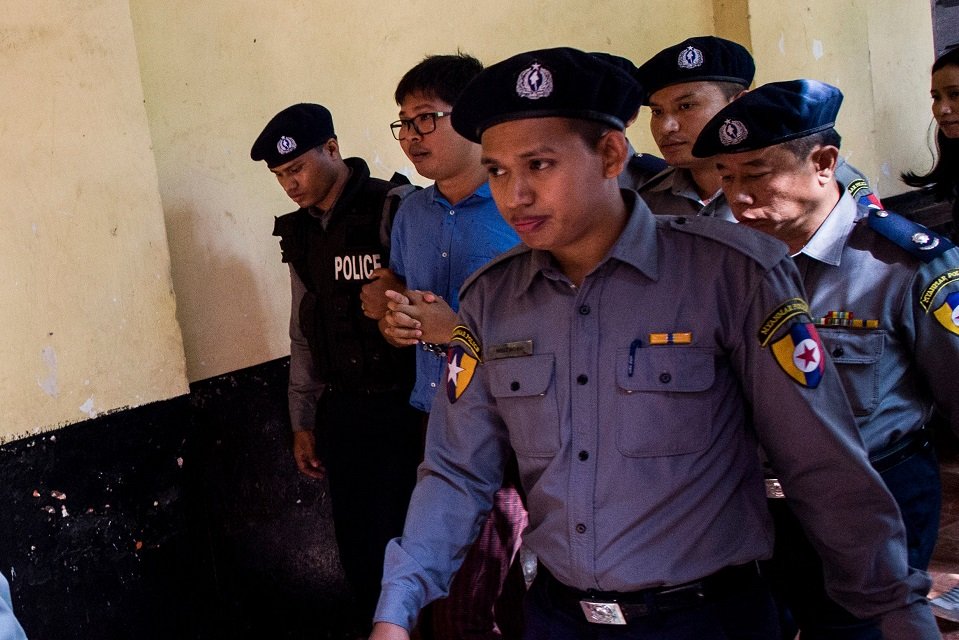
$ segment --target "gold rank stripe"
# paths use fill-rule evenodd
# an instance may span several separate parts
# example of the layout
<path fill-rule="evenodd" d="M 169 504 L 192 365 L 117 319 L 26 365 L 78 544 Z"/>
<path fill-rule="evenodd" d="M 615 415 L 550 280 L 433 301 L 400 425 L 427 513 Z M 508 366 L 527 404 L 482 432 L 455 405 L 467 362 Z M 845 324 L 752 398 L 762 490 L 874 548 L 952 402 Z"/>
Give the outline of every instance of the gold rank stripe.
<path fill-rule="evenodd" d="M 650 333 L 648 340 L 649 345 L 691 344 L 692 340 L 692 332 L 671 332 L 669 333 Z"/>

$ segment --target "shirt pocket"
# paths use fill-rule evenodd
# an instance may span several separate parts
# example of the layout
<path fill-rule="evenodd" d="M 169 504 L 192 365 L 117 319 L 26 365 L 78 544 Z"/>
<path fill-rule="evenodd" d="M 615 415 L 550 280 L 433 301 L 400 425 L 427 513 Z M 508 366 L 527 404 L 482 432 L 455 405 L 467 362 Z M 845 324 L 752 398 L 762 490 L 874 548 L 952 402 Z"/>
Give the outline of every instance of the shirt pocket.
<path fill-rule="evenodd" d="M 619 405 L 614 413 L 620 421 L 616 428 L 618 449 L 623 455 L 631 457 L 654 457 L 690 454 L 704 450 L 709 444 L 712 431 L 713 411 L 713 396 L 711 391 L 715 378 L 715 358 L 712 349 L 689 347 L 649 347 L 633 350 L 623 349 L 617 351 L 616 361 L 617 401 Z"/>
<path fill-rule="evenodd" d="M 820 328 L 818 331 L 824 346 L 835 364 L 853 412 L 857 416 L 869 415 L 875 410 L 879 402 L 880 374 L 879 363 L 884 349 L 884 335 L 882 331 L 845 331 L 836 329 Z"/>
<path fill-rule="evenodd" d="M 508 427 L 511 444 L 517 454 L 533 457 L 551 457 L 560 450 L 559 417 L 555 386 L 555 357 L 551 354 L 536 355 L 487 361 L 484 365 L 488 370 L 490 389 L 501 415 Z"/>

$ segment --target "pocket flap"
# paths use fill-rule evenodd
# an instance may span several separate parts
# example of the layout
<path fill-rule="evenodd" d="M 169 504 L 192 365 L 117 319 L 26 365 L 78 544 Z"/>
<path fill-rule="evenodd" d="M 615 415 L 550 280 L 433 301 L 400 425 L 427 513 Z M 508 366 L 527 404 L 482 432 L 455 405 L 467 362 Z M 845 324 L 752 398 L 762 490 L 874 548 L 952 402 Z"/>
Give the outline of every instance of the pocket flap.
<path fill-rule="evenodd" d="M 706 348 L 682 346 L 655 346 L 635 349 L 632 367 L 630 367 L 630 349 L 622 349 L 617 351 L 617 381 L 619 386 L 626 391 L 661 392 L 697 392 L 707 390 L 713 385 L 715 374 L 715 364 L 713 350 Z"/>
<path fill-rule="evenodd" d="M 493 396 L 499 398 L 522 397 L 545 394 L 553 377 L 555 362 L 553 354 L 536 355 L 487 361 L 484 366 L 488 367 L 490 372 L 489 377 L 490 390 Z"/>
<path fill-rule="evenodd" d="M 883 351 L 883 333 L 879 331 L 844 331 L 833 329 L 820 328 L 819 333 L 826 350 L 836 364 L 873 364 L 879 361 Z"/>

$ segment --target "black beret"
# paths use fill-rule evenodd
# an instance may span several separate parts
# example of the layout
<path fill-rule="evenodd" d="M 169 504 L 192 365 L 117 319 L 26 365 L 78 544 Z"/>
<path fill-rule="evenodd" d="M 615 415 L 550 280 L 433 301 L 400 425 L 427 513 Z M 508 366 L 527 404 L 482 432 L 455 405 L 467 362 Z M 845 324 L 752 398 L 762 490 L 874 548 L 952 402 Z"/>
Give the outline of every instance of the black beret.
<path fill-rule="evenodd" d="M 748 92 L 719 111 L 703 128 L 693 148 L 693 156 L 706 157 L 722 153 L 732 153 L 756 150 L 803 137 L 832 128 L 835 123 L 843 97 L 839 88 L 814 80 L 801 79 L 791 81 L 768 83 Z"/>
<path fill-rule="evenodd" d="M 676 84 L 699 81 L 732 82 L 748 87 L 752 82 L 755 72 L 755 64 L 751 55 L 746 48 L 735 42 L 713 36 L 691 37 L 680 43 L 662 50 L 639 67 L 636 74 L 637 79 L 645 90 L 644 104 L 648 104 L 649 96 L 662 88 Z"/>
<path fill-rule="evenodd" d="M 272 168 L 291 161 L 335 136 L 331 113 L 324 107 L 317 104 L 301 103 L 289 107 L 281 111 L 272 118 L 257 138 L 251 149 L 251 157 L 254 161 L 265 160 L 268 167 Z"/>
<path fill-rule="evenodd" d="M 606 52 L 591 52 L 591 54 L 598 59 L 614 66 L 634 77 L 637 72 L 637 68 L 633 62 L 627 58 Z"/>
<path fill-rule="evenodd" d="M 570 48 L 554 48 L 519 54 L 489 67 L 472 80 L 459 97 L 452 111 L 452 124 L 457 133 L 474 142 L 479 142 L 482 132 L 495 124 L 518 119 L 549 117 L 562 117 L 603 122 L 621 131 L 640 105 L 641 88 L 629 74 L 589 53 Z"/>

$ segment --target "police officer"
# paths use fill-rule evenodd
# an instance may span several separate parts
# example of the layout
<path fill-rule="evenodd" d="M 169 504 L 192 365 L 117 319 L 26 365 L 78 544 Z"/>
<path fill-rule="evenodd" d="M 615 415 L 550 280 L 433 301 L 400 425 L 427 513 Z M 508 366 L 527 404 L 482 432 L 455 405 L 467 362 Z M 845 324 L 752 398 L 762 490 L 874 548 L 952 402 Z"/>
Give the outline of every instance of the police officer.
<path fill-rule="evenodd" d="M 636 78 L 645 90 L 643 103 L 651 109 L 650 129 L 655 142 L 669 167 L 643 183 L 637 190 L 655 214 L 695 215 L 713 216 L 728 220 L 734 219 L 722 192 L 718 174 L 710 161 L 693 156 L 692 148 L 704 125 L 723 107 L 746 92 L 755 75 L 755 63 L 748 50 L 736 42 L 713 36 L 691 37 L 662 50 L 639 67 L 636 72 Z M 840 182 L 864 202 L 878 206 L 879 202 L 862 174 L 855 168 L 841 160 L 837 171 Z"/>
<path fill-rule="evenodd" d="M 342 566 L 357 599 L 359 623 L 368 628 L 378 592 L 385 543 L 400 532 L 421 454 L 419 428 L 421 415 L 407 404 L 414 375 L 413 350 L 392 348 L 382 337 L 375 322 L 363 316 L 359 295 L 374 269 L 388 264 L 389 215 L 399 203 L 391 193 L 398 185 L 371 177 L 367 164 L 361 158 L 342 159 L 329 110 L 318 104 L 297 104 L 283 110 L 270 120 L 251 148 L 252 160 L 264 160 L 286 193 L 301 208 L 276 219 L 274 235 L 279 236 L 284 261 L 290 266 L 292 296 L 289 400 L 295 462 L 305 475 L 319 480 L 328 473 L 334 523 Z M 315 431 L 320 434 L 321 463 Z"/>
<path fill-rule="evenodd" d="M 563 48 L 522 53 L 487 69 L 467 87 L 453 109 L 453 125 L 464 137 L 481 142 L 494 200 L 523 243 L 478 271 L 461 291 L 460 322 L 448 352 L 446 395 L 434 401 L 424 461 L 401 538 L 389 543 L 373 639 L 404 638 L 424 603 L 443 595 L 501 479 L 510 451 L 515 452 L 531 520 L 524 538 L 541 563 L 527 600 L 525 638 L 772 638 L 778 633 L 775 610 L 755 562 L 771 553 L 771 531 L 756 446 L 761 442 L 814 541 L 830 560 L 830 584 L 843 603 L 862 615 L 880 617 L 887 638 L 937 638 L 938 632 L 925 599 L 928 577 L 907 567 L 901 520 L 892 500 L 868 462 L 835 369 L 825 357 L 802 298 L 799 276 L 781 243 L 746 228 L 707 218 L 655 217 L 633 191 L 619 189 L 616 180 L 628 156 L 623 127 L 639 88 L 632 78 L 580 51 Z"/>
<path fill-rule="evenodd" d="M 726 197 L 738 222 L 784 240 L 800 271 L 818 332 L 837 367 L 873 465 L 899 504 L 906 528 L 910 566 L 925 570 L 930 560 L 937 537 L 941 496 L 938 466 L 926 425 L 936 406 L 959 434 L 959 251 L 945 238 L 896 214 L 859 205 L 837 184 L 835 172 L 841 138 L 833 127 L 843 98 L 839 89 L 811 79 L 767 84 L 752 91 L 720 111 L 704 128 L 693 150 L 698 157 L 710 157 L 720 173 Z M 867 622 L 858 622 L 829 600 L 822 588 L 821 564 L 784 500 L 772 500 L 771 504 L 777 523 L 777 546 L 772 566 L 805 639 L 827 637 L 841 629 L 847 638 L 879 637 Z"/>

